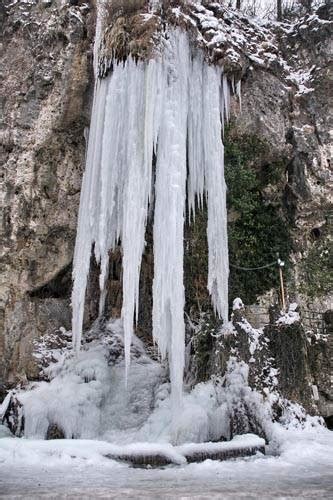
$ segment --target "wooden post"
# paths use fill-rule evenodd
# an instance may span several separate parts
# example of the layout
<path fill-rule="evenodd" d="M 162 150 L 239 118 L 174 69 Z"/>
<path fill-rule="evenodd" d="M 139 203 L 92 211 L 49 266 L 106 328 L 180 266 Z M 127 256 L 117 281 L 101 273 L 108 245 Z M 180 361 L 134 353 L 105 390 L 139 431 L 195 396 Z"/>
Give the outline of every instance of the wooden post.
<path fill-rule="evenodd" d="M 312 10 L 312 6 L 313 0 L 300 0 L 301 5 L 305 8 L 306 12 L 306 13 L 310 14 Z"/>
<path fill-rule="evenodd" d="M 286 309 L 285 301 L 284 284 L 283 279 L 282 266 L 280 266 L 279 269 L 280 279 L 281 291 L 282 303 L 283 311 L 287 310 Z"/>
<path fill-rule="evenodd" d="M 277 19 L 280 23 L 282 20 L 283 15 L 282 6 L 282 0 L 277 0 Z"/>
<path fill-rule="evenodd" d="M 277 263 L 279 267 L 280 286 L 281 290 L 282 309 L 285 313 L 286 308 L 285 295 L 284 284 L 282 268 L 284 266 L 284 262 L 279 258 L 279 254 L 277 254 L 278 260 L 277 258 Z"/>

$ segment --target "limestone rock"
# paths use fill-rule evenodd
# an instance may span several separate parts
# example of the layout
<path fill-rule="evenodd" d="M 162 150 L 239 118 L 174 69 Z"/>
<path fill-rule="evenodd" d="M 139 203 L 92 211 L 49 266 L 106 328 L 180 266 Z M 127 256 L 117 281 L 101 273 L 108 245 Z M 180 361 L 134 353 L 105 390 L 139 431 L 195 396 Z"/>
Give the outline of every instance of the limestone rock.
<path fill-rule="evenodd" d="M 38 377 L 31 355 L 31 342 L 37 336 L 60 326 L 68 326 L 69 305 L 68 298 L 68 286 L 53 293 L 48 284 L 57 280 L 70 266 L 73 252 L 80 187 L 86 147 L 84 132 L 89 123 L 89 106 L 92 81 L 91 74 L 91 41 L 87 29 L 94 12 L 85 4 L 72 5 L 58 1 L 50 2 L 19 2 L 4 1 L 3 10 L 3 106 L 1 159 L 4 166 L 4 220 L 2 237 L 3 251 L 2 259 L 1 308 L 0 354 L 2 359 L 0 373 L 0 389 L 6 381 L 13 383 L 21 379 Z M 36 297 L 35 291 L 48 289 L 45 296 Z"/>

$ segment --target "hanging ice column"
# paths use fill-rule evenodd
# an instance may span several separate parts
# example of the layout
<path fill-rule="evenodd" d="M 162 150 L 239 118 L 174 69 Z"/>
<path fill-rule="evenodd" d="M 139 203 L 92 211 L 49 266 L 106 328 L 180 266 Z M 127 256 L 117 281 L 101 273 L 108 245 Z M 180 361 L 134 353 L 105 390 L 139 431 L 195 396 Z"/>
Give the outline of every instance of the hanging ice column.
<path fill-rule="evenodd" d="M 203 56 L 200 52 L 194 58 L 192 63 L 189 89 L 188 134 L 188 163 L 189 167 L 188 184 L 188 204 L 190 217 L 194 216 L 196 195 L 201 207 L 205 193 L 207 199 L 208 213 L 207 235 L 209 252 L 208 273 L 208 289 L 211 295 L 213 305 L 218 315 L 227 323 L 228 317 L 228 282 L 229 268 L 227 234 L 226 187 L 224 177 L 224 147 L 221 139 L 224 122 L 224 117 L 229 118 L 229 103 L 230 99 L 229 88 L 226 77 L 222 73 L 221 68 L 208 65 L 204 60 Z"/>
<path fill-rule="evenodd" d="M 207 65 L 201 52 L 192 54 L 186 34 L 178 30 L 170 32 L 159 59 L 136 63 L 129 57 L 125 64 L 115 64 L 112 74 L 96 83 L 85 174 L 83 180 L 74 260 L 72 304 L 73 310 L 73 343 L 76 350 L 80 350 L 85 295 L 92 247 L 100 267 L 100 314 L 103 313 L 108 271 L 109 253 L 120 241 L 123 249 L 123 297 L 122 316 L 124 328 L 126 371 L 129 367 L 131 335 L 138 313 L 140 267 L 145 244 L 145 232 L 152 187 L 153 152 L 156 158 L 154 238 L 153 329 L 153 334 L 163 358 L 168 355 L 174 405 L 179 406 L 181 400 L 184 363 L 184 329 L 183 236 L 187 185 L 189 213 L 194 216 L 196 196 L 201 204 L 207 197 L 209 264 L 208 287 L 215 309 L 220 317 L 227 321 L 228 259 L 226 217 L 226 192 L 224 178 L 222 132 L 223 116 L 228 115 L 229 88 L 220 68 Z"/>

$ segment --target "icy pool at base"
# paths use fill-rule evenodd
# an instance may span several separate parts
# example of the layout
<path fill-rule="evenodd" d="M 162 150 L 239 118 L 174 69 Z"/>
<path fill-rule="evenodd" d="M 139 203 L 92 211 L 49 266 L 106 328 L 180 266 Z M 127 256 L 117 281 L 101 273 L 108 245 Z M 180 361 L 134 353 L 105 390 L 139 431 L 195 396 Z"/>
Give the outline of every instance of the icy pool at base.
<path fill-rule="evenodd" d="M 40 449 L 40 441 L 6 438 L 0 440 L 0 495 L 10 498 L 173 498 L 333 498 L 333 432 L 323 429 L 288 431 L 281 428 L 275 430 L 280 444 L 280 456 L 268 456 L 258 455 L 250 458 L 219 462 L 208 460 L 202 463 L 167 467 L 163 469 L 136 469 L 104 458 L 95 450 L 103 444 L 92 440 L 91 450 L 86 449 L 88 441 L 70 440 L 65 442 L 62 453 L 55 453 L 46 459 Z M 60 448 L 62 444 L 49 441 L 42 446 Z M 84 454 L 77 453 L 83 446 Z M 72 458 L 76 454 L 79 458 Z"/>

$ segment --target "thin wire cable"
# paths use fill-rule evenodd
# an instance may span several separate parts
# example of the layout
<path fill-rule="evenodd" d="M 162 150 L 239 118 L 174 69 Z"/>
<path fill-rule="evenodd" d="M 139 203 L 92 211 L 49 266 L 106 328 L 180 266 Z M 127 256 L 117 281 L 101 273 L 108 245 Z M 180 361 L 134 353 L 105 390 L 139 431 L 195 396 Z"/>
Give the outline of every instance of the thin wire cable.
<path fill-rule="evenodd" d="M 278 266 L 277 261 L 275 261 L 273 262 L 262 266 L 251 268 L 244 267 L 231 264 L 229 264 L 231 268 L 232 267 L 241 270 L 247 271 L 251 271 L 258 270 L 274 266 Z"/>

